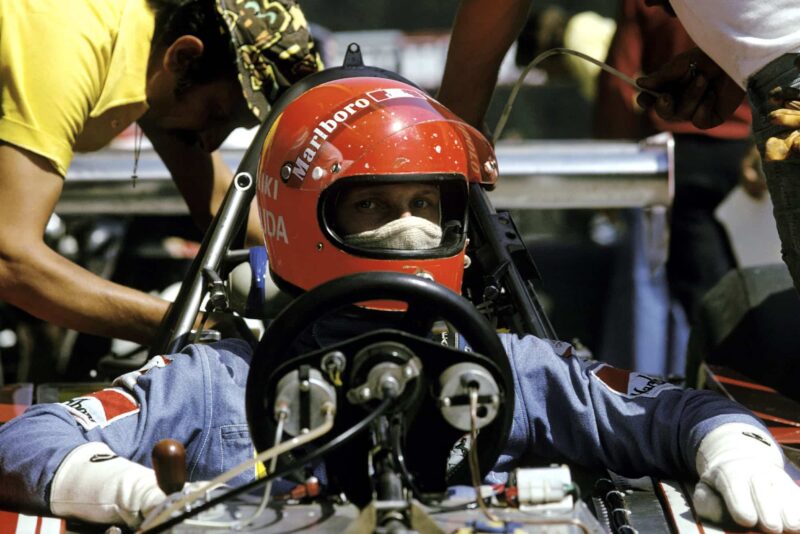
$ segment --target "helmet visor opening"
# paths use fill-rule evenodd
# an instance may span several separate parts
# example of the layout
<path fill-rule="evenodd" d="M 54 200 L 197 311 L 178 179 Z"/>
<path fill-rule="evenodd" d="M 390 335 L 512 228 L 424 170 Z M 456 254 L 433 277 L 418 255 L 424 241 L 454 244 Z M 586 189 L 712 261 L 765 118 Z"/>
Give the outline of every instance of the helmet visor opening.
<path fill-rule="evenodd" d="M 467 196 L 466 179 L 461 175 L 428 175 L 360 176 L 339 180 L 322 195 L 320 213 L 323 230 L 335 244 L 354 254 L 369 257 L 449 257 L 462 248 L 465 234 Z"/>

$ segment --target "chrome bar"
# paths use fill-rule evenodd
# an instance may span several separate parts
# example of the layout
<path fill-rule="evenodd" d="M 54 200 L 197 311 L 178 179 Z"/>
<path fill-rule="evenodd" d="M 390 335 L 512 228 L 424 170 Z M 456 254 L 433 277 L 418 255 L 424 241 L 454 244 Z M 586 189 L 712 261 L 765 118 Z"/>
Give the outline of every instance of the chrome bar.
<path fill-rule="evenodd" d="M 497 209 L 568 209 L 643 208 L 655 206 L 668 206 L 672 201 L 674 177 L 673 140 L 669 134 L 662 134 L 640 141 L 551 140 L 501 141 L 496 148 L 501 178 L 489 197 Z M 60 215 L 125 214 L 136 215 L 166 215 L 187 214 L 187 208 L 157 155 L 152 151 L 143 151 L 140 157 L 136 187 L 132 186 L 133 151 L 108 149 L 95 153 L 76 156 L 67 176 L 63 193 L 55 211 Z M 223 158 L 233 170 L 237 168 L 244 152 L 240 147 L 222 151 Z"/>

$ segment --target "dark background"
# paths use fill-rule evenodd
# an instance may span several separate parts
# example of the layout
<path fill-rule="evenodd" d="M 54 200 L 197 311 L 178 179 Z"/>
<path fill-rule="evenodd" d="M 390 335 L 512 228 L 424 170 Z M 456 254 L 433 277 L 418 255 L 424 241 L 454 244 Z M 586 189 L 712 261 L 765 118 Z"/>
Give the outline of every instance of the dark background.
<path fill-rule="evenodd" d="M 450 28 L 454 15 L 459 4 L 458 0 L 401 1 L 381 0 L 299 0 L 308 20 L 326 27 L 333 31 L 345 31 L 387 29 L 397 29 L 405 31 L 414 31 Z M 561 0 L 555 4 L 570 12 L 591 10 L 608 17 L 614 17 L 617 4 L 616 0 Z M 545 2 L 532 1 L 532 6 L 536 8 L 549 4 Z"/>

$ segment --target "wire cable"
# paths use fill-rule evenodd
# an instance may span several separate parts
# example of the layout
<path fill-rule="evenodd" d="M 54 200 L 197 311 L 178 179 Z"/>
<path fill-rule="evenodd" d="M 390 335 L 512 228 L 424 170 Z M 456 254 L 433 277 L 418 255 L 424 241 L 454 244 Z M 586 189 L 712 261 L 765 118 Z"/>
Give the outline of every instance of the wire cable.
<path fill-rule="evenodd" d="M 272 480 L 266 483 L 261 502 L 258 508 L 251 517 L 240 521 L 238 526 L 241 527 L 249 526 L 251 524 L 261 515 L 268 505 L 271 494 L 272 484 Z M 281 411 L 279 414 L 279 418 L 275 436 L 274 443 L 279 443 L 282 438 L 284 423 L 288 416 L 287 411 Z M 271 460 L 268 473 L 274 472 L 277 466 L 278 456 L 276 455 Z"/>
<path fill-rule="evenodd" d="M 494 130 L 492 142 L 496 144 L 500 137 L 510 115 L 511 108 L 524 81 L 530 71 L 545 59 L 558 54 L 563 54 L 572 55 L 578 57 L 594 64 L 603 70 L 616 77 L 638 90 L 646 93 L 658 98 L 661 94 L 654 91 L 640 87 L 634 79 L 604 62 L 578 51 L 566 48 L 553 48 L 538 55 L 525 67 L 514 85 L 506 103 L 502 113 Z"/>
<path fill-rule="evenodd" d="M 392 437 L 392 452 L 394 460 L 400 471 L 401 477 L 416 499 L 429 508 L 429 513 L 436 514 L 466 510 L 478 506 L 477 500 L 472 500 L 458 504 L 448 506 L 427 497 L 419 488 L 414 481 L 414 477 L 410 472 L 406 464 L 402 449 L 400 428 L 398 423 L 393 422 L 391 431 Z M 481 498 L 486 501 L 492 497 Z"/>
<path fill-rule="evenodd" d="M 294 462 L 276 471 L 261 479 L 255 480 L 232 489 L 199 505 L 191 510 L 187 511 L 164 522 L 141 532 L 142 533 L 157 534 L 170 528 L 197 514 L 225 501 L 275 479 L 282 477 L 327 454 L 338 448 L 365 430 L 376 418 L 385 413 L 393 402 L 394 398 L 386 398 L 376 408 L 360 421 L 327 443 L 323 445 Z"/>
<path fill-rule="evenodd" d="M 272 483 L 271 481 L 266 484 L 258 507 L 249 517 L 232 521 L 207 521 L 203 520 L 187 519 L 185 524 L 191 526 L 196 526 L 210 528 L 215 528 L 240 529 L 250 525 L 261 515 L 268 505 L 271 493 Z M 284 422 L 288 416 L 287 411 L 280 411 L 278 417 L 278 425 L 277 423 L 273 443 L 280 443 L 283 433 Z M 278 454 L 272 457 L 268 472 L 274 471 L 278 460 Z"/>
<path fill-rule="evenodd" d="M 392 446 L 391 452 L 393 457 L 394 462 L 398 468 L 402 479 L 417 499 L 424 504 L 427 504 L 426 500 L 413 480 L 413 476 L 409 471 L 405 463 L 405 459 L 401 447 L 401 423 L 398 419 L 391 422 L 390 431 Z"/>
<path fill-rule="evenodd" d="M 480 469 L 478 457 L 477 443 L 478 431 L 477 411 L 478 405 L 478 389 L 475 387 L 469 387 L 470 414 L 470 438 L 469 461 L 472 483 L 476 493 L 476 498 L 479 508 L 490 521 L 499 522 L 499 519 L 490 511 L 483 498 L 481 491 Z"/>
<path fill-rule="evenodd" d="M 288 440 L 260 453 L 254 458 L 241 463 L 237 466 L 221 474 L 208 483 L 173 503 L 154 518 L 154 524 L 159 525 L 176 512 L 203 497 L 212 489 L 224 484 L 257 464 L 266 461 L 312 441 L 322 436 L 332 429 L 335 409 L 331 403 L 325 403 L 322 408 L 325 418 L 323 424 L 307 433 Z M 268 481 L 270 477 L 263 479 Z"/>

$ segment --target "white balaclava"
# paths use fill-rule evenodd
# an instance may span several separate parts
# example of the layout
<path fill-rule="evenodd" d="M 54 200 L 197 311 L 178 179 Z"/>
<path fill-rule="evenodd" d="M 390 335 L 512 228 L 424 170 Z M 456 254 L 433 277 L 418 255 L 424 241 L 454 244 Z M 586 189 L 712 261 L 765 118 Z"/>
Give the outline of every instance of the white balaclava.
<path fill-rule="evenodd" d="M 421 250 L 431 249 L 440 246 L 442 237 L 442 230 L 439 225 L 424 218 L 413 216 L 408 216 L 396 219 L 382 226 L 372 230 L 345 236 L 344 241 L 349 245 L 372 249 Z"/>

